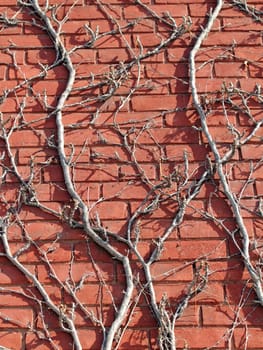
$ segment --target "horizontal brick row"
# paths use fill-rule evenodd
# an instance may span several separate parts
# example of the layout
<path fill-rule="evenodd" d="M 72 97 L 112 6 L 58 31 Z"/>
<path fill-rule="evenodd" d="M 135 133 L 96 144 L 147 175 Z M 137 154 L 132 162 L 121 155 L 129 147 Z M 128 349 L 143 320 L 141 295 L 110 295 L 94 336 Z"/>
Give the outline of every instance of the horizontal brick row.
<path fill-rule="evenodd" d="M 76 190 L 87 205 L 92 225 L 99 221 L 108 230 L 123 238 L 127 237 L 128 221 L 140 207 L 146 208 L 152 198 L 143 203 L 149 192 L 149 184 L 156 185 L 165 180 L 171 184 L 160 197 L 163 202 L 152 213 L 142 215 L 132 230 L 132 240 L 136 231 L 140 238 L 136 248 L 146 262 L 161 235 L 165 233 L 179 209 L 177 191 L 186 176 L 185 159 L 187 154 L 189 179 L 193 185 L 208 167 L 213 157 L 206 137 L 200 128 L 200 118 L 194 107 L 189 81 L 189 53 L 201 29 L 205 26 L 210 10 L 216 6 L 216 1 L 191 0 L 142 0 L 152 11 L 132 2 L 117 0 L 106 0 L 97 6 L 94 0 L 78 2 L 67 0 L 55 9 L 59 21 L 68 13 L 68 19 L 62 26 L 61 37 L 70 54 L 77 76 L 73 89 L 62 111 L 62 120 L 65 127 L 65 152 L 72 165 L 70 170 Z M 125 293 L 126 279 L 122 265 L 89 238 L 84 230 L 70 228 L 67 219 L 71 214 L 75 220 L 81 219 L 81 211 L 76 208 L 65 187 L 63 174 L 56 149 L 57 137 L 55 114 L 50 114 L 66 87 L 69 72 L 62 64 L 47 71 L 42 79 L 43 68 L 53 64 L 56 59 L 54 44 L 43 28 L 29 24 L 34 15 L 25 8 L 20 12 L 16 0 L 7 0 L 0 2 L 0 13 L 20 21 L 17 26 L 6 26 L 1 22 L 0 59 L 0 96 L 8 89 L 9 95 L 0 104 L 4 125 L 8 130 L 17 124 L 8 139 L 19 173 L 26 182 L 31 174 L 30 161 L 35 161 L 32 186 L 45 211 L 22 202 L 18 220 L 12 213 L 25 193 L 14 174 L 4 140 L 0 140 L 0 158 L 5 168 L 1 169 L 1 193 L 0 216 L 5 217 L 8 212 L 12 223 L 8 229 L 11 253 L 38 279 L 54 303 L 69 315 L 74 302 L 65 283 L 78 290 L 75 295 L 90 313 L 103 320 L 105 328 L 111 325 Z M 235 235 L 236 245 L 222 225 L 230 231 L 237 229 L 233 215 L 217 173 L 201 189 L 185 210 L 184 220 L 170 235 L 158 260 L 150 266 L 157 302 L 162 304 L 167 297 L 167 310 L 174 311 L 186 293 L 199 267 L 207 268 L 207 283 L 203 291 L 193 297 L 175 326 L 176 348 L 181 349 L 228 348 L 227 335 L 232 335 L 230 348 L 261 349 L 262 310 L 254 303 L 255 297 L 249 275 L 242 262 L 238 245 L 243 244 L 237 231 Z M 207 112 L 207 124 L 222 156 L 229 151 L 237 134 L 243 139 L 252 132 L 255 122 L 262 119 L 262 102 L 259 96 L 262 73 L 262 24 L 226 2 L 196 57 L 196 82 L 201 104 Z M 0 295 L 0 345 L 15 349 L 30 348 L 45 350 L 52 348 L 73 349 L 72 338 L 63 332 L 58 318 L 42 302 L 41 309 L 34 298 L 39 296 L 30 277 L 25 276 L 3 256 L 4 248 L 0 244 Z M 251 241 L 250 249 L 252 262 L 258 267 L 261 248 L 262 225 L 260 204 L 263 193 L 262 148 L 262 128 L 259 128 L 246 145 L 236 149 L 230 161 L 223 165 L 229 186 L 241 206 L 241 213 Z M 118 348 L 122 350 L 135 349 L 158 349 L 158 326 L 149 307 L 148 290 L 138 297 L 139 286 L 144 286 L 145 278 L 138 256 L 128 247 L 104 232 L 105 237 L 123 256 L 129 256 L 138 290 L 134 291 L 134 306 Z M 156 54 L 146 58 L 124 74 L 113 97 L 102 101 L 95 100 L 102 94 L 107 94 L 119 69 L 139 55 L 149 53 L 172 34 L 168 14 L 173 17 L 179 27 L 189 15 L 192 23 L 183 35 Z M 76 307 L 74 320 L 83 350 L 99 350 L 102 343 L 101 328 Z M 240 91 L 254 92 L 247 100 L 251 117 L 244 111 Z M 99 34 L 108 32 L 92 44 L 87 25 Z M 237 313 L 241 324 L 229 334 Z M 53 345 L 44 335 L 42 314 Z M 226 89 L 232 90 L 231 98 L 235 106 L 228 105 Z M 219 220 L 215 222 L 204 217 L 206 210 Z M 261 1 L 254 1 L 251 6 L 262 10 Z M 27 247 L 27 234 L 35 243 Z M 180 200 L 188 193 L 186 187 L 181 191 Z M 46 6 L 46 1 L 38 0 L 41 7 Z M 57 0 L 49 0 L 50 5 L 57 5 Z M 125 102 L 131 88 L 135 91 Z M 198 283 L 205 272 L 201 268 Z M 118 29 L 119 24 L 122 32 L 109 32 Z M 81 280 L 84 286 L 75 288 Z M 224 105 L 217 102 L 222 96 Z M 123 145 L 125 135 L 128 144 Z M 157 16 L 154 20 L 151 11 Z"/>

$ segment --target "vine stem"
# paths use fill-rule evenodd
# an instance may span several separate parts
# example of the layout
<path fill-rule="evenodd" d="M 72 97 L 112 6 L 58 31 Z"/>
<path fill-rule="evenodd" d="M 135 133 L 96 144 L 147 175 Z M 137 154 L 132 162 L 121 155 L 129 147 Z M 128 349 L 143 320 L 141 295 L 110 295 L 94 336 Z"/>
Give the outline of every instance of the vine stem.
<path fill-rule="evenodd" d="M 30 0 L 30 4 L 34 10 L 36 14 L 44 24 L 47 32 L 54 44 L 57 55 L 57 62 L 64 65 L 68 72 L 67 82 L 64 91 L 59 97 L 54 113 L 56 119 L 57 133 L 57 147 L 60 164 L 62 169 L 66 188 L 73 201 L 78 203 L 78 205 L 82 214 L 83 226 L 85 233 L 96 243 L 111 255 L 115 259 L 122 263 L 126 278 L 126 288 L 123 299 L 113 322 L 105 335 L 102 347 L 103 350 L 111 350 L 115 335 L 121 326 L 129 308 L 134 288 L 133 277 L 132 271 L 128 257 L 120 253 L 111 245 L 100 237 L 92 228 L 90 224 L 88 208 L 75 189 L 73 183 L 70 172 L 70 166 L 67 161 L 64 148 L 65 144 L 64 139 L 64 128 L 62 114 L 63 108 L 73 88 L 73 85 L 75 81 L 76 72 L 69 55 L 58 34 L 52 25 L 50 20 L 39 6 L 38 0 Z M 78 339 L 74 339 L 77 350 L 82 349 Z"/>
<path fill-rule="evenodd" d="M 44 301 L 50 310 L 52 310 L 59 318 L 62 330 L 70 334 L 73 340 L 76 350 L 82 350 L 82 348 L 74 322 L 72 319 L 71 319 L 64 313 L 53 303 L 45 289 L 35 275 L 30 272 L 25 266 L 19 262 L 17 258 L 13 256 L 10 250 L 8 241 L 7 236 L 7 231 L 6 227 L 2 228 L 1 235 L 1 239 L 4 247 L 5 255 L 10 262 L 22 273 L 23 273 L 25 277 L 32 281 L 32 282 L 43 298 Z"/>
<path fill-rule="evenodd" d="M 209 130 L 206 120 L 206 114 L 200 102 L 200 101 L 196 84 L 196 76 L 195 57 L 207 35 L 210 31 L 224 4 L 223 0 L 218 0 L 215 9 L 210 14 L 207 24 L 198 37 L 189 55 L 189 80 L 194 104 L 200 118 L 202 130 L 207 139 L 214 156 L 218 174 L 223 187 L 224 192 L 229 202 L 243 241 L 240 251 L 245 265 L 250 275 L 253 282 L 253 286 L 258 298 L 258 303 L 263 307 L 263 293 L 260 275 L 254 267 L 251 262 L 249 251 L 249 245 L 250 241 L 248 232 L 244 223 L 239 205 L 229 186 L 226 175 L 223 169 L 223 160 L 221 157 L 215 142 Z"/>

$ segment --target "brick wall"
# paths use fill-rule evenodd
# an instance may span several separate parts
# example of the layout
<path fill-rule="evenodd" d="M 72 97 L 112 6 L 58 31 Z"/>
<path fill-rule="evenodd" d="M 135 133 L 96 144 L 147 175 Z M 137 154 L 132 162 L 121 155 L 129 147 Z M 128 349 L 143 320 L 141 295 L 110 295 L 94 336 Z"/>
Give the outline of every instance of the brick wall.
<path fill-rule="evenodd" d="M 148 287 L 140 258 L 122 239 L 126 239 L 130 221 L 133 236 L 137 234 L 138 243 L 133 243 L 143 261 L 147 262 L 159 239 L 171 224 L 190 188 L 182 181 L 188 176 L 188 185 L 197 182 L 206 168 L 208 160 L 215 161 L 207 139 L 200 126 L 200 118 L 194 106 L 189 81 L 189 53 L 217 2 L 200 0 L 143 0 L 141 4 L 134 1 L 107 0 L 103 1 L 65 1 L 51 0 L 50 5 L 61 4 L 47 11 L 47 16 L 56 16 L 57 21 L 51 21 L 56 30 L 61 25 L 61 40 L 70 55 L 77 76 L 62 111 L 67 162 L 74 187 L 88 208 L 91 225 L 116 233 L 121 239 L 108 238 L 114 249 L 130 259 L 135 286 L 126 318 L 122 322 L 122 337 L 114 343 L 120 349 L 158 349 L 158 325 L 151 309 Z M 56 59 L 54 44 L 42 22 L 31 7 L 18 5 L 15 0 L 1 0 L 0 5 L 0 40 L 1 136 L 1 193 L 0 214 L 6 225 L 10 257 L 2 239 L 0 278 L 0 345 L 13 349 L 74 349 L 72 338 L 63 328 L 61 317 L 50 309 L 36 286 L 36 280 L 40 282 L 53 304 L 70 318 L 73 302 L 76 307 L 73 318 L 82 348 L 88 350 L 100 349 L 103 341 L 103 327 L 111 327 L 126 289 L 125 274 L 121 263 L 93 241 L 83 228 L 73 228 L 72 221 L 81 222 L 82 214 L 67 191 L 57 149 L 56 106 L 70 76 L 64 61 L 52 67 Z M 215 168 L 215 173 L 201 187 L 200 191 L 186 207 L 182 223 L 176 227 L 165 242 L 161 255 L 150 267 L 158 305 L 166 300 L 165 309 L 170 317 L 194 285 L 203 282 L 196 278 L 196 270 L 206 268 L 205 286 L 193 295 L 184 311 L 176 321 L 174 331 L 177 349 L 263 349 L 261 331 L 263 323 L 263 309 L 257 303 L 250 275 L 245 267 L 238 247 L 242 246 L 233 212 Z M 262 78 L 262 21 L 263 1 L 248 1 L 247 13 L 227 0 L 196 56 L 197 88 L 211 134 L 222 156 L 230 150 L 237 134 L 244 139 L 261 119 L 262 99 L 260 89 Z M 258 127 L 244 146 L 236 148 L 224 166 L 230 188 L 238 202 L 251 243 L 251 258 L 255 267 L 261 268 L 262 213 L 260 205 L 263 192 L 262 179 L 262 127 Z M 160 47 L 171 34 L 171 21 L 168 12 L 179 26 L 191 18 L 180 37 Z M 136 58 L 159 47 L 158 52 L 136 62 L 119 76 L 117 71 Z M 159 204 L 147 214 L 145 208 L 159 194 Z M 16 265 L 16 261 L 34 276 L 34 280 Z M 167 185 L 159 192 L 157 185 L 166 181 Z M 98 36 L 91 46 L 92 35 Z M 38 0 L 43 9 L 45 1 Z"/>

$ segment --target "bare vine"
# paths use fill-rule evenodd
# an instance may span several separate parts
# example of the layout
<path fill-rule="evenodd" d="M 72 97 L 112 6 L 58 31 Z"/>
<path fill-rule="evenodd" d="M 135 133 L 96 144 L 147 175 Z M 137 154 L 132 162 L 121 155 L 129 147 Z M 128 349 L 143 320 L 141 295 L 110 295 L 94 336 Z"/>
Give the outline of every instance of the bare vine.
<path fill-rule="evenodd" d="M 28 335 L 32 334 L 52 348 L 59 349 L 50 328 L 47 313 L 51 312 L 58 323 L 57 329 L 71 338 L 70 349 L 84 349 L 81 331 L 91 329 L 100 334 L 98 348 L 105 350 L 123 348 L 123 341 L 136 317 L 136 310 L 141 307 L 148 310 L 153 319 L 157 348 L 163 350 L 174 350 L 178 349 L 177 326 L 187 309 L 208 288 L 210 280 L 217 271 L 211 267 L 214 262 L 240 257 L 249 275 L 246 286 L 251 282 L 257 299 L 253 302 L 263 307 L 261 247 L 254 241 L 242 213 L 246 210 L 255 217 L 262 219 L 262 197 L 256 196 L 257 208 L 248 209 L 242 201 L 262 164 L 262 158 L 255 164 L 250 161 L 248 174 L 238 194 L 232 187 L 230 172 L 236 167 L 236 154 L 259 138 L 263 120 L 255 115 L 251 103 L 261 107 L 263 99 L 259 85 L 252 91 L 223 81 L 220 88 L 205 94 L 198 87 L 198 72 L 212 62 L 212 71 L 236 49 L 234 44 L 219 55 L 199 64 L 198 56 L 213 27 L 224 8 L 224 2 L 220 0 L 210 11 L 204 25 L 193 28 L 193 19 L 186 12 L 179 22 L 169 12 L 160 14 L 150 5 L 138 0 L 131 2 L 143 17 L 124 21 L 122 8 L 120 17 L 114 12 L 120 8 L 99 0 L 90 3 L 106 18 L 107 29 L 102 30 L 91 22 L 84 22 L 82 40 L 71 43 L 64 28 L 71 22 L 71 16 L 75 9 L 86 10 L 88 6 L 78 0 L 71 4 L 52 5 L 35 0 L 19 0 L 16 13 L 11 18 L 5 13 L 0 15 L 1 29 L 30 27 L 50 41 L 53 60 L 46 64 L 39 62 L 35 71 L 27 76 L 17 58 L 12 43 L 4 50 L 11 60 L 9 75 L 16 74 L 19 78 L 3 90 L 1 98 L 0 125 L 2 154 L 0 158 L 2 191 L 1 200 L 0 234 L 2 246 L 1 257 L 21 274 L 29 287 L 10 293 L 26 300 L 34 308 L 37 321 L 30 322 L 23 330 L 25 344 Z M 158 294 L 159 276 L 153 272 L 157 265 L 178 257 L 164 256 L 170 244 L 178 241 L 188 219 L 196 216 L 212 223 L 225 235 L 223 240 L 208 251 L 191 258 L 183 258 L 181 265 L 160 273 L 163 278 L 191 268 L 191 272 L 178 298 L 169 298 L 164 290 Z M 144 117 L 120 120 L 133 109 L 140 112 L 139 97 L 143 92 L 145 97 L 154 96 L 154 84 L 158 77 L 158 55 L 168 58 L 170 50 L 180 40 L 188 40 L 190 49 L 187 74 L 169 79 L 168 97 L 173 97 L 172 86 L 175 82 L 190 87 L 185 96 L 192 96 L 193 103 L 181 105 L 175 100 L 164 107 L 149 108 Z M 64 242 L 63 232 L 48 240 L 35 237 L 37 232 L 30 232 L 30 225 L 42 216 L 48 216 L 50 221 L 81 235 L 81 248 L 74 239 L 69 239 L 70 252 L 64 272 L 59 271 L 57 262 L 52 256 Z M 81 72 L 83 61 L 75 58 L 83 53 L 96 51 L 96 58 L 104 39 L 117 39 L 124 45 L 126 59 L 113 63 L 94 73 Z M 204 154 L 196 159 L 187 149 L 177 151 L 176 128 L 167 127 L 169 114 L 196 112 L 200 120 L 184 129 L 195 139 L 194 143 Z M 228 135 L 227 146 L 218 141 L 210 124 L 210 117 L 216 109 L 223 111 L 224 132 Z M 235 330 L 242 324 L 240 312 L 250 300 L 242 295 L 231 328 L 223 335 L 230 350 L 233 343 Z M 57 71 L 63 86 L 52 97 L 47 88 L 39 92 L 36 85 L 51 76 Z M 22 146 L 15 139 L 25 131 L 37 145 L 29 143 L 29 160 L 25 171 L 20 159 Z M 231 5 L 261 24 L 261 11 L 250 6 L 246 2 L 233 1 Z M 97 306 L 85 304 L 79 295 L 86 289 L 89 283 L 99 288 Z M 137 27 L 148 24 L 153 32 L 159 28 L 156 41 L 148 47 Z M 230 209 L 233 225 L 212 210 L 215 197 Z M 232 111 L 248 118 L 250 127 L 246 128 L 231 122 Z M 216 255 L 227 239 L 235 248 L 235 255 Z M 40 186 L 48 184 L 53 195 L 57 190 L 64 199 L 57 204 Z M 114 271 L 109 278 L 95 254 L 101 254 Z M 114 204 L 123 208 L 122 218 L 106 217 L 104 212 L 114 210 Z M 208 185 L 213 188 L 205 206 L 199 202 Z M 49 287 L 54 285 L 60 292 L 60 302 L 50 295 Z M 31 98 L 37 106 L 36 118 L 27 109 Z M 119 295 L 114 294 L 112 280 L 118 275 Z M 38 259 L 36 266 L 29 265 L 26 257 L 32 255 Z M 77 181 L 83 169 L 91 175 L 84 181 Z M 16 104 L 11 114 L 5 107 L 11 100 Z M 157 62 L 157 68 L 154 72 L 148 68 L 149 62 Z M 38 159 L 41 149 L 34 153 L 34 147 L 44 146 L 44 154 Z M 104 174 L 107 186 L 113 182 L 112 189 L 104 190 Z M 12 232 L 19 229 L 19 238 L 12 239 Z M 158 231 L 147 236 L 147 222 L 151 222 L 149 231 Z M 161 217 L 162 223 L 157 230 L 152 229 Z M 164 88 L 166 84 L 161 76 L 161 83 L 155 89 Z M 167 144 L 171 147 L 176 159 L 169 155 Z M 80 271 L 84 264 L 94 272 Z M 110 298 L 109 306 L 105 306 L 105 292 Z M 199 310 L 199 326 L 202 321 L 202 304 Z M 8 193 L 10 184 L 14 185 L 11 199 Z M 51 180 L 42 181 L 49 170 Z M 110 123 L 102 122 L 108 112 Z M 105 314 L 114 314 L 110 323 Z M 85 249 L 85 256 L 81 262 L 81 249 Z M 0 292 L 10 292 L 7 287 L 1 287 Z M 97 194 L 93 195 L 94 175 Z M 152 348 L 150 339 L 144 349 Z M 44 124 L 54 125 L 46 131 Z M 163 125 L 167 135 L 162 138 Z M 56 171 L 62 176 L 56 181 Z M 82 133 L 86 136 L 79 144 Z M 138 187 L 139 194 L 132 194 Z M 32 213 L 33 219 L 25 218 Z"/>

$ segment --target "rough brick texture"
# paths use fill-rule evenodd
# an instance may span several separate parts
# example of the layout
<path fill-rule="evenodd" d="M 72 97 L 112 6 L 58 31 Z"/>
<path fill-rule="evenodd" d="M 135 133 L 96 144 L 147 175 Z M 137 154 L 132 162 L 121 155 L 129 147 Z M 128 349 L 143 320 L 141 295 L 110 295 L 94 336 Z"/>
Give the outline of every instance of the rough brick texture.
<path fill-rule="evenodd" d="M 71 173 L 76 189 L 89 208 L 93 223 L 99 218 L 104 227 L 124 238 L 127 231 L 127 220 L 141 204 L 149 190 L 148 183 L 157 184 L 175 170 L 184 168 L 184 160 L 187 153 L 190 178 L 197 181 L 207 163 L 207 156 L 213 157 L 206 138 L 200 127 L 199 117 L 194 108 L 189 83 L 189 52 L 217 1 L 191 0 L 142 0 L 158 17 L 168 12 L 179 26 L 188 15 L 193 23 L 184 35 L 171 43 L 157 54 L 135 65 L 110 99 L 96 101 L 96 97 L 107 91 L 108 86 L 96 85 L 100 81 L 111 80 L 118 65 L 130 61 L 135 55 L 152 50 L 170 35 L 163 21 L 152 20 L 152 14 L 134 1 L 107 0 L 100 2 L 93 1 L 53 0 L 49 4 L 59 4 L 55 14 L 60 21 L 68 12 L 68 17 L 61 29 L 61 36 L 76 69 L 77 78 L 62 113 L 65 130 L 65 151 L 72 163 Z M 18 217 L 13 217 L 8 230 L 11 251 L 24 266 L 39 279 L 53 302 L 70 314 L 73 302 L 86 306 L 87 314 L 77 306 L 74 318 L 83 350 L 100 350 L 103 336 L 97 319 L 109 327 L 122 300 L 126 281 L 121 265 L 84 235 L 82 228 L 73 229 L 61 218 L 63 213 L 70 215 L 74 204 L 66 190 L 56 148 L 56 124 L 52 109 L 65 89 L 68 73 L 63 64 L 49 70 L 44 77 L 34 78 L 57 58 L 53 43 L 37 19 L 38 26 L 31 25 L 32 15 L 26 6 L 20 10 L 15 0 L 0 0 L 0 13 L 19 20 L 17 25 L 9 25 L 0 19 L 0 89 L 3 96 L 6 90 L 19 86 L 0 103 L 2 121 L 10 131 L 10 149 L 21 177 L 27 181 L 34 167 L 32 184 L 39 201 L 48 209 L 44 210 L 22 203 Z M 214 179 L 207 183 L 187 208 L 183 223 L 175 229 L 164 246 L 161 256 L 151 267 L 158 303 L 166 296 L 171 310 L 175 309 L 185 293 L 199 263 L 205 261 L 208 267 L 208 283 L 202 292 L 191 299 L 188 306 L 176 323 L 174 332 L 178 350 L 189 349 L 262 349 L 263 308 L 252 302 L 256 299 L 248 273 L 244 267 L 237 246 L 220 225 L 205 218 L 203 214 L 207 209 L 232 230 L 235 225 L 232 211 L 215 174 Z M 213 27 L 196 56 L 198 90 L 209 111 L 207 120 L 211 133 L 223 155 L 234 142 L 229 125 L 235 126 L 242 135 L 249 135 L 256 120 L 262 119 L 262 100 L 250 99 L 247 104 L 254 117 L 254 122 L 239 107 L 242 101 L 236 96 L 236 107 L 226 113 L 216 102 L 217 95 L 226 85 L 253 92 L 262 82 L 262 17 L 260 22 L 226 2 Z M 23 275 L 5 256 L 1 242 L 0 297 L 0 345 L 13 349 L 53 349 L 74 350 L 71 337 L 63 331 L 57 316 L 46 308 L 31 280 Z M 243 148 L 235 150 L 229 164 L 224 164 L 230 187 L 242 205 L 242 214 L 250 237 L 257 240 L 258 248 L 254 258 L 261 257 L 262 217 L 257 209 L 263 195 L 262 140 L 262 126 Z M 158 328 L 147 299 L 147 290 L 133 300 L 132 312 L 127 317 L 123 334 L 118 345 L 120 350 L 158 349 Z M 140 240 L 137 247 L 142 257 L 147 259 L 160 235 L 169 225 L 178 208 L 172 197 L 150 214 L 142 217 L 139 222 Z M 21 182 L 14 173 L 10 161 L 4 140 L 0 140 L 1 162 L 1 192 L 0 213 L 2 218 L 18 204 L 22 191 Z M 138 291 L 144 282 L 142 267 L 136 254 L 117 241 L 115 248 L 130 256 Z M 85 25 L 100 33 L 117 29 L 117 23 L 123 27 L 122 31 L 102 36 L 90 47 L 73 50 L 92 39 Z M 133 148 L 130 154 L 116 128 L 117 123 Z M 263 0 L 250 2 L 257 10 L 263 11 Z M 67 284 L 76 289 L 76 301 L 68 294 Z M 175 181 L 173 187 L 166 190 L 166 197 L 174 192 L 177 186 Z M 36 242 L 25 247 L 26 236 Z M 79 88 L 94 84 L 85 92 Z M 124 27 L 136 19 L 133 27 Z M 61 214 L 52 215 L 51 210 Z"/>

